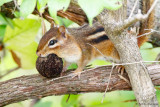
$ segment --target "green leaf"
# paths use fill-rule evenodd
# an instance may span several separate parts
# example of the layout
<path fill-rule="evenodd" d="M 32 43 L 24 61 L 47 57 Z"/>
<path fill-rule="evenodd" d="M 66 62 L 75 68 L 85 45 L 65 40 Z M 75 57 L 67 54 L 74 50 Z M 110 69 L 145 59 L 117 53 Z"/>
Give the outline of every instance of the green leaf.
<path fill-rule="evenodd" d="M 89 21 L 89 24 L 92 25 L 93 18 L 95 17 L 100 13 L 101 13 L 104 8 L 110 9 L 111 10 L 115 10 L 119 9 L 122 5 L 120 1 L 122 0 L 78 0 L 78 3 L 82 9 L 83 9 L 87 16 Z"/>
<path fill-rule="evenodd" d="M 100 60 L 98 59 L 96 60 L 95 60 L 89 63 L 90 64 L 87 64 L 92 66 L 88 66 L 92 68 L 93 67 L 101 66 L 106 65 L 112 64 L 111 63 L 104 60 Z"/>
<path fill-rule="evenodd" d="M 70 96 L 69 100 L 68 97 L 68 95 L 64 95 L 61 102 L 62 107 L 78 107 L 78 99 L 80 95 L 70 95 Z M 66 102 L 67 98 L 68 100 L 68 102 Z"/>
<path fill-rule="evenodd" d="M 1 6 L 5 3 L 12 1 L 13 0 L 0 0 L 0 6 Z"/>
<path fill-rule="evenodd" d="M 49 0 L 38 0 L 37 3 L 37 8 L 40 13 L 43 13 L 45 7 L 48 1 Z"/>
<path fill-rule="evenodd" d="M 152 44 L 147 42 L 145 42 L 140 48 L 141 50 L 146 49 L 153 48 Z"/>
<path fill-rule="evenodd" d="M 123 102 L 127 100 L 131 100 L 135 99 L 134 94 L 132 91 L 114 91 L 106 93 L 106 97 L 104 99 L 103 103 L 101 103 L 103 95 L 105 94 L 103 93 L 92 93 L 82 94 L 79 99 L 81 102 L 82 100 L 81 105 L 83 105 L 85 107 L 133 107 L 135 103 L 135 101 L 125 102 Z"/>
<path fill-rule="evenodd" d="M 6 25 L 0 25 L 0 41 L 4 36 L 6 28 Z"/>
<path fill-rule="evenodd" d="M 62 25 L 66 27 L 67 27 L 72 24 L 74 23 L 70 20 L 65 18 L 59 17 L 58 18 L 60 27 Z"/>
<path fill-rule="evenodd" d="M 154 49 L 151 43 L 146 43 L 148 42 L 145 43 L 141 46 L 140 51 L 144 61 L 154 61 L 157 56 L 160 52 L 160 48 L 159 47 L 155 48 Z"/>
<path fill-rule="evenodd" d="M 99 14 L 101 11 L 102 13 L 103 8 L 104 10 L 103 3 L 103 2 L 99 0 L 78 0 L 78 3 L 82 9 L 83 9 L 87 16 L 89 20 L 89 24 L 92 25 L 93 18 Z"/>
<path fill-rule="evenodd" d="M 37 103 L 32 107 L 52 107 L 52 102 L 47 101 L 45 102 L 41 102 L 41 101 Z"/>
<path fill-rule="evenodd" d="M 141 53 L 144 60 L 147 61 L 154 61 L 159 53 L 160 53 L 160 48 L 154 48 L 150 49 L 146 49 L 140 50 Z"/>
<path fill-rule="evenodd" d="M 23 0 L 21 5 L 20 8 L 20 15 L 24 18 L 25 18 L 30 14 L 32 13 L 36 5 L 36 0 Z"/>
<path fill-rule="evenodd" d="M 6 21 L 4 16 L 0 13 L 0 25 L 6 25 L 7 23 L 7 21 Z"/>
<path fill-rule="evenodd" d="M 105 8 L 111 10 L 115 10 L 119 9 L 122 5 L 122 4 L 121 0 L 103 0 L 104 4 L 103 2 Z"/>
<path fill-rule="evenodd" d="M 21 63 L 21 68 L 26 69 L 31 69 L 35 68 L 37 56 L 36 54 L 36 50 L 38 45 L 36 42 L 32 42 L 32 43 L 22 48 L 14 48 L 12 49 L 20 59 Z"/>
<path fill-rule="evenodd" d="M 20 12 L 18 11 L 14 11 L 13 13 L 16 18 L 20 18 Z"/>
<path fill-rule="evenodd" d="M 49 0 L 48 2 L 49 12 L 50 14 L 54 19 L 57 24 L 59 24 L 57 16 L 57 11 L 60 10 L 64 10 L 65 11 L 68 7 L 70 3 L 70 0 Z"/>
<path fill-rule="evenodd" d="M 8 25 L 7 27 L 7 31 L 5 35 L 4 42 L 5 43 L 13 44 L 14 46 L 12 47 L 23 47 L 29 44 L 34 41 L 35 37 L 40 26 L 40 19 L 39 21 L 32 19 L 26 19 L 24 20 L 17 19 L 13 20 L 13 22 L 15 26 L 14 30 L 13 28 L 12 30 Z M 14 43 L 16 39 L 16 41 L 20 41 L 23 43 L 17 42 L 16 44 Z"/>
<path fill-rule="evenodd" d="M 14 27 L 12 22 L 10 18 L 5 17 L 1 12 L 0 15 L 0 25 L 9 25 L 12 29 Z"/>
<path fill-rule="evenodd" d="M 77 68 L 77 64 L 74 63 L 70 65 L 67 69 L 76 69 Z"/>
<path fill-rule="evenodd" d="M 40 19 L 39 21 L 34 19 L 24 19 L 26 20 L 15 19 L 13 22 L 15 25 L 14 29 L 12 29 L 8 26 L 7 26 L 5 35 L 3 41 L 5 44 L 7 49 L 13 50 L 17 55 L 20 59 L 21 60 L 22 68 L 26 69 L 30 69 L 34 67 L 35 67 L 35 63 L 37 56 L 36 58 L 36 53 L 37 43 L 34 42 L 35 38 L 36 35 L 40 27 Z"/>

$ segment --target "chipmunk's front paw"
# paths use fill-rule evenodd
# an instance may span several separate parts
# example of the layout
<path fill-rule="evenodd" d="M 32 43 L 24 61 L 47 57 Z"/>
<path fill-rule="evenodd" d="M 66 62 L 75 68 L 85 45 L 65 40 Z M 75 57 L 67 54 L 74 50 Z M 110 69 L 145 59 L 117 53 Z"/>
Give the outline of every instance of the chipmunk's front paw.
<path fill-rule="evenodd" d="M 78 77 L 80 80 L 81 70 L 76 70 L 71 72 L 74 72 L 70 75 L 72 75 L 72 78 L 74 78 L 78 76 Z"/>
<path fill-rule="evenodd" d="M 62 73 L 63 72 L 67 71 L 67 67 L 63 67 Z"/>
<path fill-rule="evenodd" d="M 122 75 L 123 75 L 125 71 L 125 67 L 121 65 L 116 66 L 115 68 L 118 72 L 119 73 Z"/>

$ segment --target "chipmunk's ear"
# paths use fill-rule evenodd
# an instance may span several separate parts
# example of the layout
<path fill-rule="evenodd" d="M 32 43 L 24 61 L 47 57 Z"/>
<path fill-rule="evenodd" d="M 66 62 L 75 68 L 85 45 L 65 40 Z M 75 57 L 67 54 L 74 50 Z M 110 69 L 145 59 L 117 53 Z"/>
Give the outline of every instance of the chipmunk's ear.
<path fill-rule="evenodd" d="M 58 29 L 59 32 L 61 37 L 63 38 L 67 38 L 66 29 L 64 26 L 60 26 Z"/>

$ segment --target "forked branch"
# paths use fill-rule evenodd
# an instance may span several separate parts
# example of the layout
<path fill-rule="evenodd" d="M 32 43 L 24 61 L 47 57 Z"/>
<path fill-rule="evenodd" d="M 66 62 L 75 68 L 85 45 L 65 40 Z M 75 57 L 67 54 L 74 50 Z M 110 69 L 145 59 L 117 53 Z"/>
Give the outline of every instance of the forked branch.
<path fill-rule="evenodd" d="M 142 14 L 140 9 L 139 11 L 138 9 L 138 13 L 132 17 L 127 18 L 129 19 L 124 20 L 124 22 L 120 22 L 116 25 L 118 25 L 117 28 L 118 31 L 121 31 L 125 29 L 131 25 L 137 22 L 138 21 L 144 20 L 148 18 L 148 17 L 155 7 L 158 1 L 159 0 L 155 0 L 153 4 L 146 14 Z"/>

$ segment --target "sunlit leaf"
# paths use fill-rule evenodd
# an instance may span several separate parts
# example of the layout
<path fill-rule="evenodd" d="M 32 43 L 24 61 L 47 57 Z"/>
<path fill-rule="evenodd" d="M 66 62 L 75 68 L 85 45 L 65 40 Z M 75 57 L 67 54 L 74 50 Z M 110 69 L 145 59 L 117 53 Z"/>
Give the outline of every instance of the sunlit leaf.
<path fill-rule="evenodd" d="M 11 44 L 13 44 L 10 46 L 17 47 L 22 47 L 26 46 L 32 42 L 34 41 L 35 37 L 40 26 L 40 21 L 32 19 L 26 19 L 24 20 L 16 19 L 12 22 L 15 24 L 15 28 L 13 29 L 11 29 L 8 25 L 7 27 L 7 31 L 4 38 L 4 43 Z M 19 42 L 16 42 L 17 41 Z"/>
<path fill-rule="evenodd" d="M 0 6 L 1 6 L 5 3 L 12 1 L 13 0 L 0 0 Z"/>
<path fill-rule="evenodd" d="M 37 8 L 41 14 L 43 12 L 48 1 L 49 0 L 37 0 Z"/>
<path fill-rule="evenodd" d="M 9 49 L 15 52 L 20 59 L 21 61 L 22 68 L 29 69 L 35 67 L 36 55 L 36 53 L 37 43 L 34 42 L 36 34 L 37 34 L 38 30 L 40 27 L 40 21 L 33 19 L 24 19 L 26 20 L 15 19 L 13 22 L 15 25 L 14 29 L 13 29 L 8 26 L 7 27 L 3 42 L 5 43 L 7 49 Z"/>
<path fill-rule="evenodd" d="M 64 11 L 68 8 L 70 1 L 71 0 L 49 0 L 48 2 L 49 12 L 50 14 L 54 19 L 57 24 L 59 23 L 58 20 L 57 15 L 57 11 L 60 10 L 64 10 Z"/>
<path fill-rule="evenodd" d="M 38 0 L 23 0 L 21 5 L 20 8 L 20 15 L 24 18 L 25 18 L 30 14 L 32 13 L 36 5 L 36 1 Z"/>
<path fill-rule="evenodd" d="M 121 0 L 103 0 L 104 7 L 107 9 L 111 10 L 115 10 L 119 9 L 122 5 L 122 4 Z"/>
<path fill-rule="evenodd" d="M 78 0 L 78 3 L 82 9 L 83 9 L 87 16 L 89 20 L 90 25 L 92 25 L 93 18 L 99 14 L 101 11 L 102 13 L 103 7 L 104 9 L 103 5 L 103 1 L 99 0 Z"/>
<path fill-rule="evenodd" d="M 27 46 L 22 48 L 18 48 L 14 49 L 14 51 L 16 54 L 20 59 L 21 64 L 21 68 L 26 69 L 30 69 L 35 68 L 36 59 L 37 59 L 36 51 L 38 44 L 35 42 L 33 42 Z"/>

